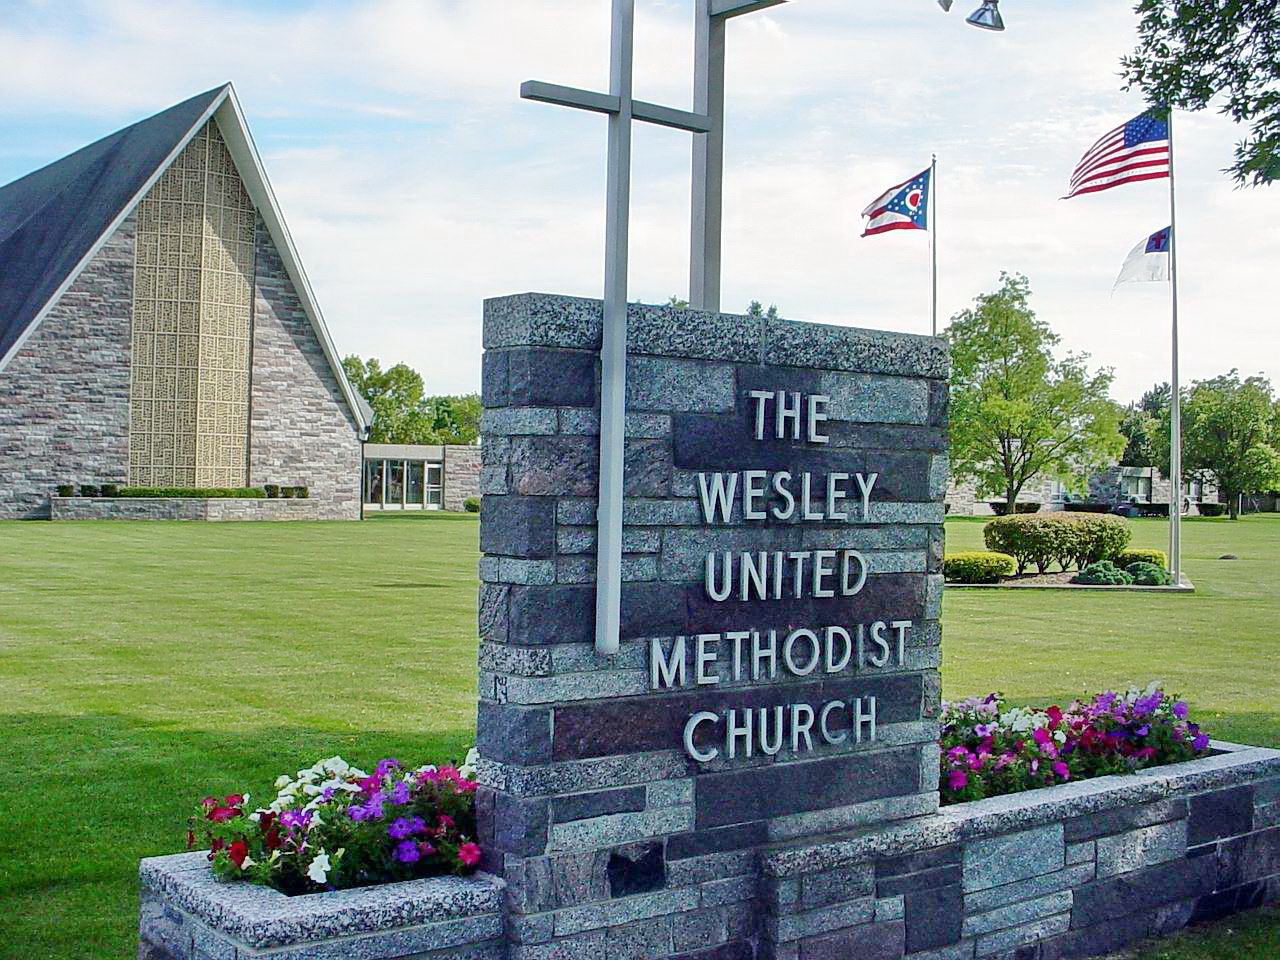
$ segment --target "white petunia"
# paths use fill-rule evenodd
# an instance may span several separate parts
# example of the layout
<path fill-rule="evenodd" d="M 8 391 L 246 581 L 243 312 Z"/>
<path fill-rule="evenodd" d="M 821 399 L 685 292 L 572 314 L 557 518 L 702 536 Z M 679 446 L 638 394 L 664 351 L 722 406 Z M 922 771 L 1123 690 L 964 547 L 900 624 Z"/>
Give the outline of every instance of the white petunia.
<path fill-rule="evenodd" d="M 291 778 L 287 775 L 283 774 L 276 778 L 273 786 L 278 790 L 282 789 L 283 787 L 292 782 Z"/>
<path fill-rule="evenodd" d="M 477 767 L 480 757 L 477 749 L 473 747 L 468 752 L 459 772 L 462 777 L 466 779 L 475 779 L 477 775 Z"/>
<path fill-rule="evenodd" d="M 335 777 L 342 777 L 346 775 L 351 768 L 349 764 L 340 756 L 335 756 L 320 762 L 323 769 Z"/>
<path fill-rule="evenodd" d="M 327 877 L 328 873 L 331 869 L 331 864 L 328 855 L 322 851 L 312 861 L 308 869 L 307 874 L 308 878 L 317 884 L 323 884 L 327 882 Z"/>

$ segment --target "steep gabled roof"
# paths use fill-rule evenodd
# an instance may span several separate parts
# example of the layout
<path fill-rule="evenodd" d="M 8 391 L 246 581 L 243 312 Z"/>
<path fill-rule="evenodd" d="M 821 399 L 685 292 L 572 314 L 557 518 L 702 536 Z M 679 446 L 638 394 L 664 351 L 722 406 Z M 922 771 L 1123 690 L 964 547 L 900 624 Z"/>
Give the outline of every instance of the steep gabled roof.
<path fill-rule="evenodd" d="M 0 372 L 5 367 L 93 257 L 208 120 L 215 119 L 243 181 L 275 245 L 354 418 L 363 432 L 370 424 L 365 409 L 345 375 L 256 150 L 232 86 L 228 84 L 192 98 L 96 142 L 22 178 L 0 188 Z"/>

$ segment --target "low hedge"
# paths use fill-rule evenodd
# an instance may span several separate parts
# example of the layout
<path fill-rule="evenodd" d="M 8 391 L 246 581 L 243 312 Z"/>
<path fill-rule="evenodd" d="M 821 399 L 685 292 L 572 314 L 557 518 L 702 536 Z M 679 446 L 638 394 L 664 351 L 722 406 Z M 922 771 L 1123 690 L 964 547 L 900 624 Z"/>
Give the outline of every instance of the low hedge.
<path fill-rule="evenodd" d="M 479 513 L 481 509 L 481 497 L 469 497 L 464 500 L 463 504 L 465 512 L 474 513 Z"/>
<path fill-rule="evenodd" d="M 944 558 L 943 569 L 944 577 L 947 581 L 965 584 L 977 584 L 996 583 L 1015 572 L 1016 560 L 1008 554 L 988 551 L 964 551 L 948 555 Z"/>
<path fill-rule="evenodd" d="M 1135 584 L 1145 586 L 1168 586 L 1173 584 L 1172 574 L 1161 565 L 1144 562 L 1136 562 L 1125 567 L 1125 571 L 1133 580 Z"/>
<path fill-rule="evenodd" d="M 1088 513 L 1096 513 L 1107 514 L 1112 511 L 1112 505 L 1104 502 L 1084 502 L 1074 501 L 1063 504 L 1065 512 Z"/>
<path fill-rule="evenodd" d="M 1118 567 L 1112 561 L 1099 561 L 1090 565 L 1071 579 L 1073 584 L 1121 586 L 1134 584 L 1134 577 Z"/>
<path fill-rule="evenodd" d="M 266 499 L 266 491 L 257 487 L 235 488 L 192 488 L 170 487 L 148 487 L 136 486 L 120 488 L 117 495 L 123 498 L 156 498 L 160 499 L 177 498 L 212 499 Z"/>
<path fill-rule="evenodd" d="M 1147 563 L 1156 565 L 1163 569 L 1168 569 L 1168 560 L 1166 552 L 1158 549 L 1132 548 L 1121 552 L 1112 558 L 1117 566 L 1127 569 L 1131 565 L 1137 563 Z"/>
<path fill-rule="evenodd" d="M 1019 575 L 1024 573 L 1028 566 L 1033 566 L 1043 575 L 1054 562 L 1064 571 L 1072 567 L 1083 569 L 1092 563 L 1115 557 L 1128 547 L 1132 534 L 1125 520 L 1117 516 L 1079 513 L 1056 512 L 1046 514 L 1024 515 L 997 518 L 987 523 L 984 529 L 984 540 L 988 549 L 1014 557 Z"/>
<path fill-rule="evenodd" d="M 1015 514 L 1031 514 L 1040 512 L 1042 504 L 1038 502 L 1015 502 Z M 996 516 L 1005 516 L 1009 513 L 1007 501 L 990 501 L 989 505 Z"/>
<path fill-rule="evenodd" d="M 1200 515 L 1208 517 L 1222 517 L 1227 511 L 1227 505 L 1220 503 L 1199 503 L 1198 508 Z"/>

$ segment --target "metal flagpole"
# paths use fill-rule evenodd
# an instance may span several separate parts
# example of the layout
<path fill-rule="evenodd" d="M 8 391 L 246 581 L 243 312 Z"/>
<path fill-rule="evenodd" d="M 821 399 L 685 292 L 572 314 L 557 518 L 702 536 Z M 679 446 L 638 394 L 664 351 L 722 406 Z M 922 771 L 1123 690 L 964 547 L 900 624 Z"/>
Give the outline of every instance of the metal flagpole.
<path fill-rule="evenodd" d="M 1180 384 L 1179 371 L 1179 311 L 1177 257 L 1180 240 L 1176 222 L 1176 204 L 1173 117 L 1173 109 L 1169 108 L 1167 119 L 1169 140 L 1170 250 L 1170 269 L 1172 320 L 1171 428 L 1170 476 L 1171 488 L 1170 517 L 1170 561 L 1174 584 L 1181 584 L 1181 553 L 1180 526 L 1183 497 Z"/>
<path fill-rule="evenodd" d="M 933 153 L 931 162 L 929 218 L 931 239 L 932 259 L 932 300 L 931 304 L 932 320 L 932 335 L 936 337 L 938 333 L 938 268 L 937 199 L 937 156 Z"/>

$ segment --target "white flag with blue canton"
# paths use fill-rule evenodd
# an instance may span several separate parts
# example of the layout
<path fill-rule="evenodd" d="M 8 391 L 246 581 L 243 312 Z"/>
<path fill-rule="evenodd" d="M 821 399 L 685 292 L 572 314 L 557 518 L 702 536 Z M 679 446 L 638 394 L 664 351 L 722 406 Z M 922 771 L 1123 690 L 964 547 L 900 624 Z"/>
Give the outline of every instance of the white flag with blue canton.
<path fill-rule="evenodd" d="M 1166 281 L 1170 280 L 1170 249 L 1172 234 L 1171 228 L 1166 227 L 1156 232 L 1135 246 L 1127 258 L 1113 288 L 1113 292 L 1120 284 L 1128 282 L 1143 282 Z"/>

